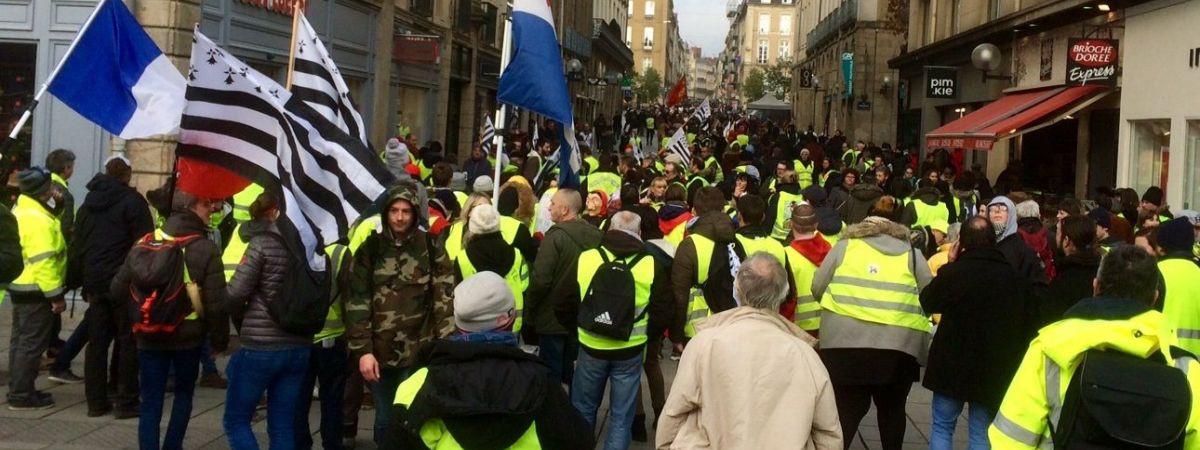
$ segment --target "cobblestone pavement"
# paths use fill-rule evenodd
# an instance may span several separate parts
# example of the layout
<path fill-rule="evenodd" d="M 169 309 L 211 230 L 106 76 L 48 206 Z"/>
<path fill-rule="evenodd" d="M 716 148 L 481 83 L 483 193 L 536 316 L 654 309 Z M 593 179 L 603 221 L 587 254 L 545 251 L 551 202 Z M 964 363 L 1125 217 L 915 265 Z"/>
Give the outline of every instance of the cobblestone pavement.
<path fill-rule="evenodd" d="M 86 407 L 82 384 L 64 385 L 49 381 L 44 373 L 38 378 L 37 387 L 53 394 L 57 403 L 54 409 L 26 412 L 11 412 L 5 407 L 8 375 L 8 354 L 12 317 L 9 302 L 5 301 L 0 307 L 0 424 L 0 449 L 136 449 L 137 419 L 117 420 L 111 416 L 92 418 L 86 416 Z M 197 388 L 191 422 L 186 435 L 185 449 L 227 449 L 228 445 L 221 424 L 225 394 L 225 390 Z M 928 448 L 931 392 L 915 385 L 907 406 L 909 425 L 905 439 L 904 449 Z M 853 449 L 881 449 L 873 408 L 866 418 L 852 444 Z M 364 411 L 359 422 L 358 449 L 375 449 L 370 441 L 373 413 Z M 79 302 L 75 307 L 74 317 L 64 316 L 64 327 L 61 337 L 65 339 L 82 318 L 86 304 Z M 252 426 L 262 448 L 267 448 L 266 420 L 259 420 Z M 966 448 L 965 419 L 962 419 L 955 434 L 955 448 Z M 676 364 L 664 358 L 664 370 L 669 384 L 674 375 Z M 319 422 L 318 406 L 314 404 L 309 418 L 315 430 Z M 81 354 L 73 363 L 73 371 L 82 376 L 83 362 Z M 633 449 L 651 449 L 654 437 L 651 429 L 650 443 L 634 443 Z M 217 360 L 223 374 L 227 356 Z M 171 397 L 169 393 L 163 410 L 169 412 Z M 169 413 L 166 413 L 162 424 L 164 432 Z"/>

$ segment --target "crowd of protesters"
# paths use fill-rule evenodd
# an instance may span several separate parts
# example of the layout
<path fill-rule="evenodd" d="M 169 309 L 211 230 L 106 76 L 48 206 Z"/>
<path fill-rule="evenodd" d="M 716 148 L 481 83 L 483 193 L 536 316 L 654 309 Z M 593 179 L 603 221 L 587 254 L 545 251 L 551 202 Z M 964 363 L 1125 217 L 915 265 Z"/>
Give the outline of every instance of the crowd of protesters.
<path fill-rule="evenodd" d="M 421 148 L 411 135 L 389 140 L 380 157 L 399 180 L 343 241 L 329 246 L 332 302 L 319 331 L 299 332 L 275 312 L 294 290 L 294 255 L 280 235 L 281 198 L 254 185 L 231 199 L 199 198 L 168 185 L 142 196 L 130 186 L 132 164 L 122 157 L 109 158 L 76 211 L 66 188 L 74 158 L 66 151 L 52 153 L 45 164 L 16 174 L 20 195 L 13 209 L 0 208 L 0 275 L 13 308 L 8 408 L 18 410 L 51 408 L 55 399 L 34 386 L 42 358 L 52 346 L 51 382 L 85 382 L 88 416 L 138 417 L 141 449 L 182 448 L 201 369 L 227 390 L 223 426 L 233 449 L 259 448 L 250 425 L 264 404 L 271 448 L 312 448 L 310 392 L 319 392 L 319 438 L 324 449 L 354 448 L 359 414 L 369 406 L 375 417 L 372 440 L 386 448 L 627 448 L 654 431 L 657 448 L 848 448 L 873 403 L 883 449 L 901 449 L 907 428 L 906 403 L 914 381 L 933 391 L 931 449 L 953 449 L 956 419 L 967 409 L 969 448 L 1037 448 L 1080 438 L 1081 428 L 1061 427 L 1075 376 L 1104 349 L 1165 360 L 1197 384 L 1194 356 L 1200 349 L 1199 213 L 1169 209 L 1160 188 L 1099 190 L 1085 199 L 1025 191 L 1016 165 L 990 183 L 980 166 L 965 168 L 959 152 L 934 149 L 921 158 L 906 149 L 814 133 L 722 110 L 701 121 L 691 110 L 634 109 L 580 128 L 580 186 L 559 186 L 559 143 L 555 123 L 537 124 L 539 134 L 510 133 L 499 155 L 477 141 L 462 164 L 453 164 L 436 141 Z M 151 241 L 182 246 L 183 296 L 190 314 L 165 338 L 145 331 L 140 291 L 152 274 L 136 249 Z M 67 293 L 79 288 L 88 305 L 84 320 L 67 341 L 56 345 Z M 234 348 L 223 382 L 211 360 Z M 662 359 L 680 360 L 674 383 L 664 382 Z M 686 129 L 685 155 L 670 149 L 669 135 Z M 1196 425 L 1189 418 L 1177 438 L 1197 446 Z M 166 392 L 174 393 L 166 434 L 159 436 Z M 83 378 L 71 373 L 71 360 L 86 344 Z M 596 434 L 606 391 L 606 434 Z"/>

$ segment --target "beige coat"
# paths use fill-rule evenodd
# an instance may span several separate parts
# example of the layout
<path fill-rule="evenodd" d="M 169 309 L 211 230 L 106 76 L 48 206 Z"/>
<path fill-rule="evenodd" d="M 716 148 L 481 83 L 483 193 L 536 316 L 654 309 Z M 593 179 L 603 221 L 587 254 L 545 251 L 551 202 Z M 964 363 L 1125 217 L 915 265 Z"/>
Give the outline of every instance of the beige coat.
<path fill-rule="evenodd" d="M 842 435 L 832 386 L 827 372 L 813 347 L 818 341 L 776 313 L 745 307 L 739 307 L 710 317 L 699 324 L 699 334 L 687 345 L 658 426 L 656 443 L 658 449 L 842 449 Z"/>

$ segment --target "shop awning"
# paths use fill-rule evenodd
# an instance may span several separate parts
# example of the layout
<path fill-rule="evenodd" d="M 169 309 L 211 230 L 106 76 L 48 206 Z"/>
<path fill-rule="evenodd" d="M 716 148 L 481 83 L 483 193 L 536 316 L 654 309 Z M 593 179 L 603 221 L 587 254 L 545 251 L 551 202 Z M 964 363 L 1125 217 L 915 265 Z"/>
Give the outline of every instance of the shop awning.
<path fill-rule="evenodd" d="M 936 129 L 926 135 L 926 148 L 942 148 L 974 150 L 990 150 L 997 141 L 1009 138 L 1053 124 L 1064 117 L 1090 105 L 1112 91 L 1106 86 L 1072 86 L 1051 88 L 1007 94 L 980 109 Z"/>

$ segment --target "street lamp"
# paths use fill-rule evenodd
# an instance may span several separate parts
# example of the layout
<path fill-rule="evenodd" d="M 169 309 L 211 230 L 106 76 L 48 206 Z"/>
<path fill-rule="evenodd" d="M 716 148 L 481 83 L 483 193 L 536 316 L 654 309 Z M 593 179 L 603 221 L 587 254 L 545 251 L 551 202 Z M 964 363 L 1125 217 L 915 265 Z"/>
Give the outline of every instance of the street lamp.
<path fill-rule="evenodd" d="M 583 65 L 577 58 L 573 58 L 568 61 L 567 66 L 567 74 L 569 79 L 574 80 L 581 80 L 583 77 Z"/>

